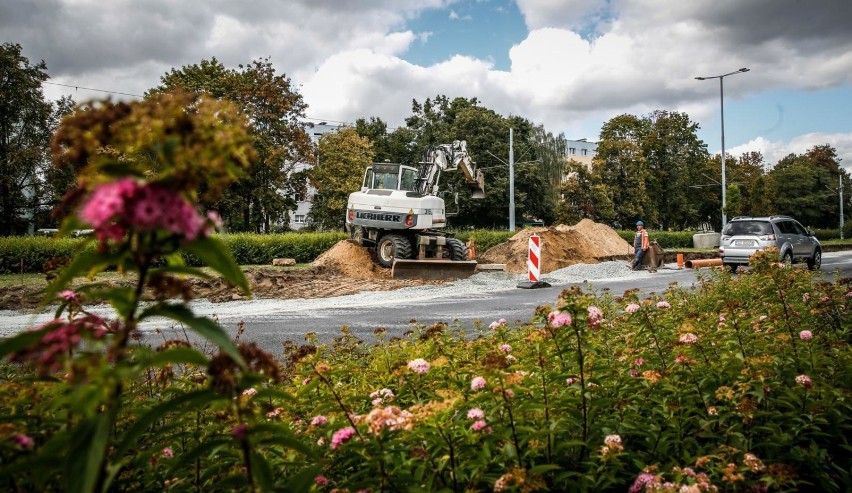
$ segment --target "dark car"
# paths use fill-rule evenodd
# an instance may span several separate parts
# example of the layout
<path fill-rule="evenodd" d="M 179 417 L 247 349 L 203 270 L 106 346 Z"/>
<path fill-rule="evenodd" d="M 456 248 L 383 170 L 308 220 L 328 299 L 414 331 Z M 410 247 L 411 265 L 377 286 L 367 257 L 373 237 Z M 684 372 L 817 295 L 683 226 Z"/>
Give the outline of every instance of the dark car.
<path fill-rule="evenodd" d="M 767 217 L 735 217 L 726 226 L 721 234 L 719 251 L 724 265 L 735 271 L 740 266 L 747 266 L 752 255 L 758 251 L 771 247 L 777 247 L 779 252 L 779 260 L 785 263 L 806 262 L 809 269 L 819 269 L 821 262 L 821 246 L 813 232 L 807 230 L 796 220 L 788 216 L 769 216 Z"/>

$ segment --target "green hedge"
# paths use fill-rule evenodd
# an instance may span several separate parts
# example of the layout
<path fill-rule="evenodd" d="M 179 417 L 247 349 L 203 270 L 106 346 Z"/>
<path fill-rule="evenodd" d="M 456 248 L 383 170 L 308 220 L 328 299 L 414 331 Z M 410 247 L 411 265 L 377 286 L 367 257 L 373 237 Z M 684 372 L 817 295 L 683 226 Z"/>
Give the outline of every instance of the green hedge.
<path fill-rule="evenodd" d="M 693 235 L 699 233 L 694 231 L 659 231 L 649 230 L 649 236 L 651 240 L 656 240 L 663 249 L 693 248 Z M 617 233 L 630 244 L 632 245 L 634 240 L 635 230 L 622 230 Z"/>
<path fill-rule="evenodd" d="M 454 231 L 455 237 L 467 243 L 472 236 L 475 240 L 476 249 L 477 253 L 482 253 L 495 246 L 506 241 L 517 233 L 506 230 L 483 230 L 463 231 Z"/>
<path fill-rule="evenodd" d="M 347 235 L 341 232 L 305 233 L 291 233 L 266 235 L 254 234 L 224 234 L 222 238 L 229 247 L 240 265 L 263 264 L 271 264 L 273 258 L 293 258 L 299 263 L 309 263 Z M 0 237 L 0 274 L 20 273 L 22 259 L 24 273 L 41 273 L 45 263 L 52 258 L 72 258 L 83 240 L 79 239 L 40 237 Z M 202 265 L 197 259 L 187 256 L 186 260 L 189 265 Z M 94 248 L 96 244 L 90 244 L 90 248 Z"/>

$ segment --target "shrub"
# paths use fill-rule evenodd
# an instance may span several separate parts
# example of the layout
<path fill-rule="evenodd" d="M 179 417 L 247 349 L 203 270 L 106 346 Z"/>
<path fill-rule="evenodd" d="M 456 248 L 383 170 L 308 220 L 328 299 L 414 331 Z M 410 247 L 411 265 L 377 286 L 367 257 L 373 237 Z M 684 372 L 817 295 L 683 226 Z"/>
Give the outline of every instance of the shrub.
<path fill-rule="evenodd" d="M 649 236 L 650 240 L 656 240 L 663 249 L 693 248 L 693 235 L 698 232 L 682 231 L 661 231 L 649 230 Z M 621 230 L 617 233 L 630 244 L 633 245 L 635 230 Z"/>

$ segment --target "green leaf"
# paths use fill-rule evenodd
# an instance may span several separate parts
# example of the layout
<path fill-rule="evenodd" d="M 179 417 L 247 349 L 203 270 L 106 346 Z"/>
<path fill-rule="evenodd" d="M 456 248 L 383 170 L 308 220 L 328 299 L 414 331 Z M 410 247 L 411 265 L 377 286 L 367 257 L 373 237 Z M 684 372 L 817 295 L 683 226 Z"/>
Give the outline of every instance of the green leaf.
<path fill-rule="evenodd" d="M 321 473 L 321 469 L 319 465 L 314 465 L 305 468 L 295 475 L 289 477 L 287 482 L 284 487 L 284 492 L 301 492 L 308 491 L 313 484 L 314 478 Z"/>
<path fill-rule="evenodd" d="M 219 239 L 212 237 L 207 237 L 193 241 L 184 248 L 189 252 L 193 254 L 209 267 L 220 273 L 224 278 L 242 290 L 244 294 L 250 295 L 251 291 L 245 275 L 236 262 L 232 254 L 225 244 Z"/>
<path fill-rule="evenodd" d="M 271 444 L 277 444 L 300 452 L 311 457 L 314 453 L 303 443 L 297 439 L 291 430 L 285 426 L 269 423 L 259 423 L 252 427 L 251 431 L 252 435 L 258 443 Z"/>
<path fill-rule="evenodd" d="M 256 451 L 251 451 L 251 463 L 253 475 L 261 491 L 273 491 L 273 475 L 269 464 L 263 456 Z"/>
<path fill-rule="evenodd" d="M 41 329 L 26 331 L 10 337 L 4 338 L 0 341 L 0 359 L 12 353 L 31 347 L 36 343 L 49 331 L 54 327 L 54 325 L 50 325 Z"/>
<path fill-rule="evenodd" d="M 223 398 L 210 389 L 204 389 L 183 394 L 160 404 L 150 409 L 135 422 L 132 427 L 122 434 L 122 440 L 117 449 L 116 456 L 121 458 L 133 446 L 137 444 L 138 438 L 154 423 L 171 411 L 179 414 L 196 409 Z"/>
<path fill-rule="evenodd" d="M 67 483 L 67 491 L 71 492 L 88 493 L 94 491 L 97 484 L 102 462 L 105 456 L 108 442 L 110 423 L 109 414 L 103 413 L 92 418 L 82 421 L 75 430 L 71 439 L 65 466 L 65 479 Z"/>
<path fill-rule="evenodd" d="M 563 469 L 561 466 L 553 464 L 544 464 L 535 466 L 529 470 L 529 474 L 541 474 L 552 471 L 557 470 Z"/>
<path fill-rule="evenodd" d="M 159 367 L 166 364 L 192 364 L 201 366 L 209 363 L 207 356 L 197 349 L 185 347 L 174 347 L 156 353 L 148 360 L 144 364 L 147 366 Z"/>
<path fill-rule="evenodd" d="M 99 253 L 95 251 L 83 251 L 74 257 L 71 263 L 60 271 L 59 276 L 44 290 L 43 294 L 44 298 L 42 303 L 45 304 L 53 300 L 59 292 L 64 288 L 75 278 L 85 274 L 97 273 L 119 262 L 121 256 L 117 254 Z"/>
<path fill-rule="evenodd" d="M 241 366 L 245 368 L 245 363 L 227 334 L 219 325 L 209 318 L 196 316 L 186 305 L 169 303 L 158 303 L 147 308 L 140 314 L 139 321 L 153 317 L 165 317 L 187 325 L 192 330 L 215 344 L 228 354 Z"/>
<path fill-rule="evenodd" d="M 201 443 L 197 446 L 188 452 L 180 455 L 169 470 L 167 475 L 170 477 L 178 471 L 182 471 L 186 466 L 197 459 L 201 458 L 207 454 L 211 454 L 220 448 L 235 444 L 235 441 L 230 438 L 214 438 Z"/>
<path fill-rule="evenodd" d="M 182 265 L 169 264 L 165 266 L 151 270 L 151 274 L 158 273 L 164 273 L 184 275 L 208 279 L 213 277 L 199 268 Z"/>

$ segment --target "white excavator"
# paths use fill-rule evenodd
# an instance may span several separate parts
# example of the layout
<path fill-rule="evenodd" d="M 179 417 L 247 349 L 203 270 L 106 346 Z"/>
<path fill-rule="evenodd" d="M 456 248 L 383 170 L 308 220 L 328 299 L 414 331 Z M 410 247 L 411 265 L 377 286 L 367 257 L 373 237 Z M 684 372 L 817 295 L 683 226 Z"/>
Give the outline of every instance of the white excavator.
<path fill-rule="evenodd" d="M 411 278 L 442 279 L 467 277 L 475 271 L 476 262 L 468 259 L 467 248 L 462 241 L 443 231 L 447 224 L 447 213 L 439 186 L 441 172 L 462 170 L 472 198 L 484 198 L 484 177 L 467 152 L 466 141 L 454 141 L 454 143 L 429 146 L 425 149 L 423 159 L 417 166 L 385 163 L 375 163 L 367 167 L 360 191 L 349 194 L 344 229 L 355 242 L 366 247 L 374 247 L 380 265 L 392 268 L 392 278 Z"/>

